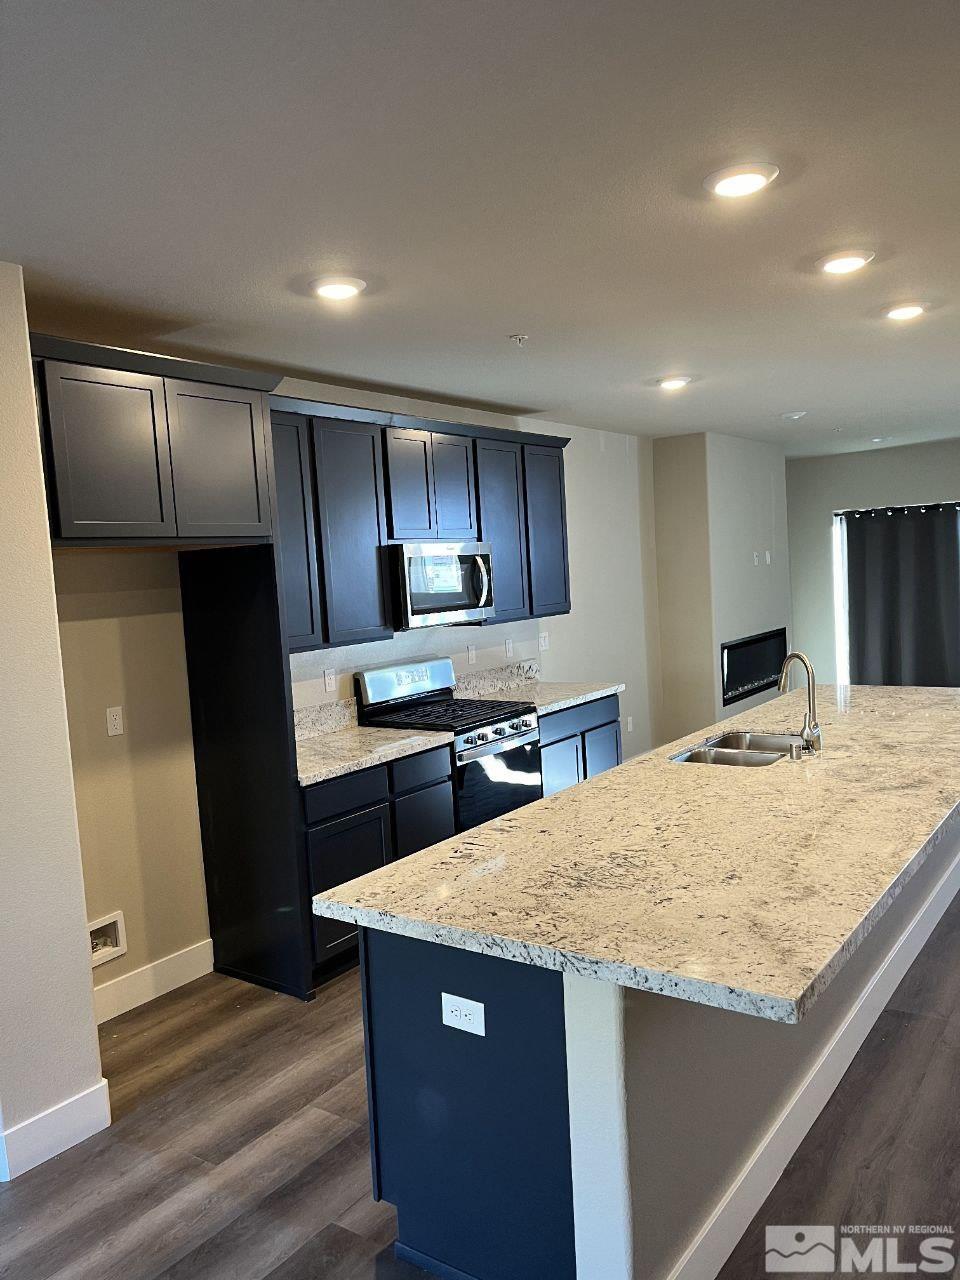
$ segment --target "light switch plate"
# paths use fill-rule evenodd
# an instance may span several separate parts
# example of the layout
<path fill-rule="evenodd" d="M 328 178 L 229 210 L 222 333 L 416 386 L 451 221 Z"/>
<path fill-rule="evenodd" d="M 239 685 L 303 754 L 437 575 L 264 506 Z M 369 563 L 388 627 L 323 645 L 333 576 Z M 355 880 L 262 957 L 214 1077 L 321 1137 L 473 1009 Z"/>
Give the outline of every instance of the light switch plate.
<path fill-rule="evenodd" d="M 123 710 L 122 706 L 115 706 L 106 709 L 106 716 L 107 732 L 108 736 L 122 736 L 124 732 Z"/>
<path fill-rule="evenodd" d="M 538 647 L 541 652 L 547 651 L 549 648 L 549 634 L 545 631 L 540 631 L 538 638 Z"/>
<path fill-rule="evenodd" d="M 514 649 L 513 640 L 509 638 L 505 640 L 505 656 L 508 658 L 512 658 Z"/>
<path fill-rule="evenodd" d="M 442 992 L 441 996 L 442 1012 L 442 1021 L 444 1025 L 479 1036 L 485 1036 L 485 1007 L 483 1003 L 466 998 Z"/>
<path fill-rule="evenodd" d="M 473 644 L 468 644 L 466 648 L 468 665 L 476 665 L 476 646 Z"/>
<path fill-rule="evenodd" d="M 337 684 L 336 673 L 336 669 L 324 669 L 324 683 L 325 691 L 329 693 L 336 692 Z"/>

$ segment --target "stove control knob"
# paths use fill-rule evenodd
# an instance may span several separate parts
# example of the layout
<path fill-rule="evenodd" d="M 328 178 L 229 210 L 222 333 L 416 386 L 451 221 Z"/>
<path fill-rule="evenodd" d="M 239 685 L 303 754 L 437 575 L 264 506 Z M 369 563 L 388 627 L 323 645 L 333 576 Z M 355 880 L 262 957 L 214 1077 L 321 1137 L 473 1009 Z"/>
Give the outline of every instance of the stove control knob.
<path fill-rule="evenodd" d="M 463 742 L 464 746 L 472 746 L 476 744 L 477 740 L 476 736 L 471 734 L 464 737 Z"/>
<path fill-rule="evenodd" d="M 485 742 L 489 740 L 489 735 L 487 732 L 481 731 L 476 736 L 478 742 L 481 743 Z"/>
<path fill-rule="evenodd" d="M 522 726 L 520 721 L 513 721 L 509 723 L 509 729 L 513 731 L 518 731 Z"/>
<path fill-rule="evenodd" d="M 527 729 L 535 727 L 535 722 L 533 718 L 529 717 L 524 717 L 521 722 L 522 727 Z"/>
<path fill-rule="evenodd" d="M 503 725 L 499 725 L 494 728 L 493 732 L 495 736 L 500 737 L 505 736 L 507 729 Z"/>

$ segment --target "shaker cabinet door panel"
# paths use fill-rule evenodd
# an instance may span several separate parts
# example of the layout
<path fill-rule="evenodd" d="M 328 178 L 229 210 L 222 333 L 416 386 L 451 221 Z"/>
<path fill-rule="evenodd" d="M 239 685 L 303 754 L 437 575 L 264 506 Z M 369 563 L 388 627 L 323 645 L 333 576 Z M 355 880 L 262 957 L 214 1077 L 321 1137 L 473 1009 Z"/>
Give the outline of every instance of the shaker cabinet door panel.
<path fill-rule="evenodd" d="M 256 392 L 167 379 L 166 386 L 178 535 L 197 537 L 259 536 L 269 534 L 271 526 L 264 451 L 265 447 L 261 396 Z"/>
<path fill-rule="evenodd" d="M 481 438 L 477 443 L 477 459 L 481 538 L 492 545 L 494 622 L 530 617 L 527 577 L 527 555 L 521 445 Z"/>
<path fill-rule="evenodd" d="M 159 377 L 45 361 L 44 366 L 52 459 L 52 485 L 62 537 L 175 537 L 176 526 L 163 381 Z"/>
<path fill-rule="evenodd" d="M 381 457 L 381 427 L 314 419 L 314 431 L 320 547 L 326 610 L 327 638 L 330 644 L 345 644 L 388 637 L 393 633 L 390 626 L 382 544 L 385 532 L 383 475 Z"/>
<path fill-rule="evenodd" d="M 475 541 L 478 535 L 476 504 L 476 481 L 472 439 L 465 437 L 433 433 L 432 446 L 437 535 L 443 541 Z"/>
<path fill-rule="evenodd" d="M 283 596 L 290 647 L 301 648 L 321 645 L 323 641 L 315 527 L 315 500 L 312 473 L 309 423 L 305 417 L 276 412 L 272 417 L 275 489 L 275 536 L 279 545 Z"/>
<path fill-rule="evenodd" d="M 315 893 L 331 888 L 381 867 L 389 860 L 392 850 L 389 805 L 381 804 L 347 817 L 308 830 L 308 854 L 311 891 Z M 351 923 L 315 916 L 313 920 L 315 957 L 318 963 L 340 950 L 356 936 L 357 926 Z"/>
<path fill-rule="evenodd" d="M 587 778 L 591 778 L 622 763 L 621 733 L 619 721 L 586 731 L 584 738 L 585 772 Z"/>
<path fill-rule="evenodd" d="M 523 445 L 529 553 L 531 602 L 534 617 L 570 611 L 570 597 L 565 502 L 563 452 L 560 448 Z"/>
<path fill-rule="evenodd" d="M 389 535 L 393 540 L 403 541 L 433 540 L 437 535 L 434 508 L 434 484 L 431 433 L 426 431 L 387 428 L 384 433 L 387 461 L 387 489 L 389 513 Z"/>
<path fill-rule="evenodd" d="M 445 780 L 421 790 L 399 798 L 395 802 L 395 856 L 399 858 L 414 853 L 455 835 L 453 789 L 451 780 Z"/>
<path fill-rule="evenodd" d="M 584 781 L 582 742 L 581 735 L 577 734 L 541 748 L 541 763 L 544 798 Z"/>

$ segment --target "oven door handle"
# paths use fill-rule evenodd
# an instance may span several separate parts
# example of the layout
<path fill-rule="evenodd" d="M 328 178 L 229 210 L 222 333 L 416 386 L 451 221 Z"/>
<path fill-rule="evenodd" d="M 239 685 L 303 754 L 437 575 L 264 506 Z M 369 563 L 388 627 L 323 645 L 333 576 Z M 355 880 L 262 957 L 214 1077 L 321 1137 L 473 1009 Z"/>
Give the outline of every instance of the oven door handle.
<path fill-rule="evenodd" d="M 525 734 L 508 738 L 498 738 L 482 745 L 456 754 L 456 763 L 461 764 L 466 764 L 490 755 L 500 754 L 511 749 L 539 742 L 539 728 Z"/>
<path fill-rule="evenodd" d="M 484 555 L 477 554 L 474 558 L 481 578 L 481 592 L 477 608 L 483 608 L 487 606 L 490 586 L 489 574 L 486 565 Z"/>

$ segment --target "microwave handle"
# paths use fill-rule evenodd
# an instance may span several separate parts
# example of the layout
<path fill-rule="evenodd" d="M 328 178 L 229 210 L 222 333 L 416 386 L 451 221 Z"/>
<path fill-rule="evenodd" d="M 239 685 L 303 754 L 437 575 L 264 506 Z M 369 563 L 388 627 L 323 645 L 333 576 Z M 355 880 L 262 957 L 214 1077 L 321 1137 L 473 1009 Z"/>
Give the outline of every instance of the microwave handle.
<path fill-rule="evenodd" d="M 484 556 L 478 554 L 474 558 L 481 577 L 481 595 L 478 603 L 478 607 L 487 607 L 490 583 Z"/>

